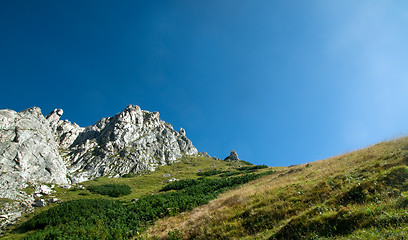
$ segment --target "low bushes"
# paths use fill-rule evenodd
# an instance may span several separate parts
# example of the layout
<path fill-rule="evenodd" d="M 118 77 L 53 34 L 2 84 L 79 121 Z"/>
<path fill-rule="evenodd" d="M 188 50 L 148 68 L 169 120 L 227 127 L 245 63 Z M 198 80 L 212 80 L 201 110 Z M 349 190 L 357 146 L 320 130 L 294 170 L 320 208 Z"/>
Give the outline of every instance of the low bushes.
<path fill-rule="evenodd" d="M 268 168 L 268 166 L 266 165 L 256 165 L 252 166 L 246 166 L 238 168 L 237 170 L 242 171 L 255 171 L 255 170 Z"/>
<path fill-rule="evenodd" d="M 272 172 L 257 174 L 248 174 L 235 177 L 216 179 L 203 178 L 177 181 L 169 184 L 163 187 L 162 191 L 169 191 L 158 194 L 144 196 L 134 203 L 126 203 L 114 200 L 94 199 L 84 199 L 65 202 L 57 206 L 39 214 L 23 224 L 18 230 L 24 232 L 35 230 L 37 231 L 25 239 L 128 239 L 135 236 L 147 226 L 159 218 L 167 216 L 171 216 L 184 211 L 191 210 L 196 207 L 207 203 L 211 200 L 217 197 L 218 194 L 224 191 L 253 180 Z M 94 185 L 87 187 L 92 192 L 116 197 L 122 194 L 126 194 L 130 193 L 130 187 L 126 185 L 108 184 L 110 185 Z"/>
<path fill-rule="evenodd" d="M 103 195 L 107 195 L 111 197 L 118 197 L 126 195 L 128 195 L 131 193 L 131 189 L 130 186 L 123 184 L 107 184 L 103 185 L 92 185 L 87 187 L 87 189 L 93 193 L 95 193 Z"/>

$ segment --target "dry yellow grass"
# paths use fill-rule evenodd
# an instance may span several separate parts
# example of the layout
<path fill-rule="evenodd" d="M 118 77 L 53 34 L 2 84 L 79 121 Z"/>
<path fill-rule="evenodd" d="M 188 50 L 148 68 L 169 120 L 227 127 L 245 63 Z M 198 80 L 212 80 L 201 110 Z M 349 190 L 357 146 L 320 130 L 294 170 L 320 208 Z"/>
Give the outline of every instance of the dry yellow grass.
<path fill-rule="evenodd" d="M 305 164 L 288 167 L 283 167 L 273 168 L 277 171 L 275 174 L 267 176 L 220 195 L 217 199 L 213 200 L 206 205 L 197 208 L 192 211 L 159 220 L 152 226 L 148 229 L 147 233 L 149 237 L 157 236 L 161 239 L 166 239 L 169 231 L 177 229 L 182 233 L 183 238 L 193 238 L 197 236 L 203 238 L 207 234 L 211 234 L 213 230 L 220 232 L 224 231 L 223 236 L 229 239 L 254 238 L 258 239 L 267 238 L 269 230 L 256 234 L 249 234 L 243 230 L 241 217 L 243 212 L 247 211 L 255 213 L 256 209 L 267 208 L 269 203 L 280 201 L 280 195 L 284 196 L 284 193 L 280 193 L 285 187 L 297 184 L 302 184 L 303 189 L 315 187 L 316 183 L 340 175 L 347 175 L 360 169 L 365 169 L 375 165 L 392 165 L 399 161 L 401 157 L 399 154 L 408 144 L 408 138 L 402 138 L 387 142 L 380 143 L 362 150 L 344 154 L 327 159 Z"/>

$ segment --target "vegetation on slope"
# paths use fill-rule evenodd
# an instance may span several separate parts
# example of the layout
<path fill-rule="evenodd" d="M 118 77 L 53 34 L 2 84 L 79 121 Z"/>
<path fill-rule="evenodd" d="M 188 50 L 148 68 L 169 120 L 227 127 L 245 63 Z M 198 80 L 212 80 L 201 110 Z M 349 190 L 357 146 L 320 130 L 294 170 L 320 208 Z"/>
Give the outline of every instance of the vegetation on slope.
<path fill-rule="evenodd" d="M 244 164 L 206 159 L 201 162 L 193 158 L 184 159 L 182 163 L 151 174 L 118 179 L 101 178 L 83 185 L 128 184 L 132 189 L 132 194 L 116 198 L 92 193 L 87 190 L 80 190 L 61 192 L 67 198 L 80 200 L 68 201 L 41 213 L 20 226 L 21 235 L 17 231 L 10 235 L 12 239 L 22 236 L 28 239 L 66 239 L 71 237 L 77 239 L 217 239 L 403 239 L 408 237 L 408 138 L 402 138 L 393 141 L 381 143 L 365 149 L 324 160 L 302 165 L 277 168 L 275 174 L 261 166 L 240 166 Z M 182 180 L 165 185 L 164 174 L 169 174 Z M 145 178 L 153 190 L 138 188 L 138 181 Z M 133 203 L 128 200 L 137 196 L 140 199 Z M 89 194 L 82 196 L 76 192 Z"/>
<path fill-rule="evenodd" d="M 125 184 L 105 184 L 103 185 L 91 185 L 87 188 L 90 192 L 99 194 L 103 195 L 107 195 L 111 197 L 118 197 L 128 195 L 131 193 L 131 187 Z"/>
<path fill-rule="evenodd" d="M 117 199 L 118 195 L 129 193 L 129 185 L 97 184 L 102 180 L 93 181 L 88 187 L 89 191 L 98 193 L 98 198 L 88 198 L 90 195 L 80 195 L 84 198 L 64 202 L 38 214 L 22 224 L 12 232 L 11 238 L 25 237 L 23 239 L 128 239 L 134 237 L 141 238 L 141 234 L 146 227 L 158 219 L 167 216 L 173 216 L 181 212 L 186 211 L 207 203 L 212 199 L 216 198 L 220 193 L 244 183 L 272 173 L 271 171 L 264 171 L 260 173 L 242 174 L 240 176 L 228 177 L 213 176 L 210 178 L 188 179 L 173 182 L 162 187 L 162 193 L 141 196 L 136 202 L 120 201 L 99 195 L 104 194 Z M 225 168 L 237 169 L 240 163 L 236 161 L 237 166 L 233 166 L 230 162 Z M 211 159 L 219 165 L 225 164 L 225 162 Z M 183 187 L 175 188 L 176 183 Z M 196 177 L 197 168 L 193 174 Z M 200 160 L 210 161 L 209 158 Z M 114 191 L 119 186 L 119 191 Z M 193 161 L 192 157 L 187 161 Z M 123 181 L 129 181 L 128 177 Z M 136 176 L 133 180 L 137 180 Z"/>
<path fill-rule="evenodd" d="M 168 238 L 168 231 L 178 232 L 180 238 L 189 239 L 374 239 L 400 239 L 407 238 L 408 226 L 408 181 L 408 137 L 392 141 L 381 143 L 366 149 L 325 160 L 303 165 L 280 168 L 276 174 L 262 178 L 233 191 L 223 194 L 217 199 L 188 213 L 184 213 L 158 221 L 148 232 L 150 237 Z"/>

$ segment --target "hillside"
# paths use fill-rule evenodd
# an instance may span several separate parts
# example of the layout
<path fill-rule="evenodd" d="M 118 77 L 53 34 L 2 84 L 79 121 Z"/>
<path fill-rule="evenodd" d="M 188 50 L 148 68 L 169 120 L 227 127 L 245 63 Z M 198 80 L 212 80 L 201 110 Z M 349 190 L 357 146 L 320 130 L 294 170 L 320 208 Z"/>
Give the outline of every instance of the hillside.
<path fill-rule="evenodd" d="M 19 223 L 6 230 L 2 239 L 58 239 L 65 235 L 64 239 L 127 239 L 137 236 L 145 231 L 146 227 L 159 218 L 179 213 L 207 203 L 226 190 L 230 189 L 257 178 L 274 173 L 266 165 L 256 166 L 241 160 L 226 161 L 201 155 L 198 156 L 185 156 L 172 165 L 160 166 L 156 171 L 125 175 L 121 178 L 100 177 L 93 180 L 84 182 L 70 189 L 55 187 L 55 192 L 52 197 L 61 199 L 63 203 L 51 203 L 42 208 L 36 208 L 34 214 L 30 213 L 20 219 Z M 121 186 L 129 186 L 130 192 L 115 196 L 93 191 L 94 188 L 108 185 L 113 185 L 116 190 Z M 34 189 L 27 188 L 23 189 L 29 193 Z M 60 219 L 65 219 L 57 224 Z"/>
<path fill-rule="evenodd" d="M 222 195 L 208 204 L 197 208 L 192 211 L 157 221 L 148 231 L 150 238 L 154 236 L 166 239 L 175 232 L 183 239 L 404 239 L 408 237 L 408 212 L 406 208 L 408 204 L 408 137 L 382 143 L 357 151 L 324 160 L 296 166 L 274 168 L 278 172 L 254 181 Z"/>
<path fill-rule="evenodd" d="M 81 235 L 85 239 L 249 239 L 400 239 L 407 237 L 408 207 L 408 137 L 380 143 L 371 147 L 324 160 L 296 166 L 268 168 L 261 166 L 254 166 L 242 161 L 224 161 L 203 156 L 189 156 L 170 166 L 159 167 L 157 171 L 147 174 L 131 175 L 120 178 L 97 178 L 91 181 L 84 182 L 82 186 L 101 185 L 110 183 L 131 185 L 131 194 L 119 197 L 111 197 L 94 193 L 87 189 L 58 189 L 56 196 L 68 203 L 75 203 L 80 199 L 107 201 L 98 203 L 99 212 L 114 210 L 115 215 L 103 216 L 98 220 L 92 215 L 85 219 L 90 225 L 77 227 L 71 223 L 54 225 L 48 220 L 29 231 L 21 227 L 30 223 L 43 221 L 38 216 L 45 216 L 49 213 L 56 214 L 62 218 L 73 215 L 72 212 L 59 213 L 55 210 L 64 205 L 53 204 L 45 208 L 37 209 L 37 213 L 44 212 L 34 217 L 29 215 L 22 219 L 20 227 L 10 229 L 2 239 L 48 239 L 57 239 L 65 234 L 68 239 L 74 239 Z M 114 226 L 109 235 L 105 227 L 106 222 L 129 224 L 132 218 L 123 219 L 117 213 L 124 206 L 131 207 L 133 212 L 141 212 L 154 217 L 133 230 L 121 232 Z M 198 203 L 182 209 L 167 207 L 177 201 L 184 199 L 184 195 L 176 195 L 186 189 L 208 183 L 214 186 L 226 181 L 222 179 L 238 179 L 240 183 L 214 189 L 222 189 L 213 191 L 203 191 L 195 189 L 190 198 L 196 194 Z M 165 206 L 160 210 L 149 215 L 145 212 L 151 202 L 156 202 L 156 207 Z M 241 185 L 245 176 L 252 176 L 247 184 Z M 182 180 L 168 183 L 166 180 L 174 177 Z M 173 196 L 173 200 L 169 200 L 163 196 Z M 142 202 L 146 209 L 139 210 Z M 129 202 L 135 198 L 140 198 L 135 202 Z"/>

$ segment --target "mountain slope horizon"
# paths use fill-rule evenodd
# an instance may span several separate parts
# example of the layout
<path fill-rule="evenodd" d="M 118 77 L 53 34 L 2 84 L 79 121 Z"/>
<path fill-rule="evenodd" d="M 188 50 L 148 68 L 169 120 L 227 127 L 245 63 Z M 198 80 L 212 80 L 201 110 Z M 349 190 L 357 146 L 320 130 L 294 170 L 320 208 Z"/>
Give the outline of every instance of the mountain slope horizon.
<path fill-rule="evenodd" d="M 255 165 L 238 159 L 235 150 L 224 160 L 213 158 L 204 153 L 199 153 L 185 136 L 185 129 L 175 132 L 170 125 L 159 120 L 158 113 L 143 112 L 138 106 L 130 105 L 113 117 L 100 120 L 94 125 L 82 129 L 67 121 L 59 120 L 63 110 L 56 109 L 44 117 L 38 108 L 31 108 L 19 113 L 8 110 L 1 110 L 2 121 L 3 167 L 7 154 L 6 144 L 17 146 L 29 146 L 33 137 L 37 146 L 51 142 L 53 146 L 58 146 L 57 151 L 64 164 L 70 166 L 85 160 L 84 170 L 98 173 L 75 183 L 67 166 L 66 177 L 71 180 L 69 188 L 61 184 L 50 185 L 56 181 L 44 182 L 39 181 L 14 188 L 17 198 L 2 197 L 0 203 L 2 207 L 1 221 L 7 228 L 3 239 L 42 239 L 70 234 L 72 239 L 79 237 L 86 239 L 100 238 L 115 239 L 373 239 L 399 239 L 407 237 L 408 205 L 408 137 L 403 137 L 323 160 L 285 167 L 269 167 L 265 165 Z M 145 167 L 138 171 L 130 171 L 126 164 L 144 144 L 156 146 L 155 141 L 167 146 L 174 155 L 164 154 L 163 162 L 154 157 L 157 151 L 147 152 L 157 161 L 154 170 Z M 94 171 L 99 166 L 92 161 L 100 162 L 104 159 L 116 164 L 105 172 Z M 42 200 L 47 196 L 51 197 L 46 206 L 33 209 L 29 202 Z M 18 206 L 26 206 L 17 218 L 4 211 Z M 40 192 L 46 196 L 38 195 L 38 187 L 52 188 L 51 193 Z M 53 177 L 54 167 L 45 170 Z M 24 154 L 17 154 L 19 161 L 24 160 Z M 3 180 L 11 173 L 2 171 Z M 3 193 L 9 181 L 3 181 Z M 39 148 L 38 154 L 46 159 L 40 150 L 45 148 Z M 82 227 L 71 222 L 81 221 Z M 11 115 L 17 120 L 9 121 Z M 103 220 L 94 222 L 96 217 Z M 74 215 L 80 219 L 71 219 Z M 27 128 L 17 126 L 32 126 Z"/>
<path fill-rule="evenodd" d="M 192 211 L 159 220 L 148 231 L 148 236 L 163 239 L 167 239 L 175 233 L 182 239 L 405 239 L 408 235 L 408 213 L 405 209 L 408 205 L 408 136 L 393 140 L 379 143 L 369 147 L 323 160 L 293 166 L 272 168 L 277 172 L 256 180 L 223 194 L 208 204 L 197 208 Z"/>

